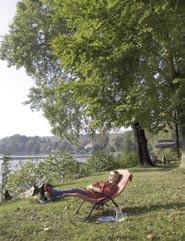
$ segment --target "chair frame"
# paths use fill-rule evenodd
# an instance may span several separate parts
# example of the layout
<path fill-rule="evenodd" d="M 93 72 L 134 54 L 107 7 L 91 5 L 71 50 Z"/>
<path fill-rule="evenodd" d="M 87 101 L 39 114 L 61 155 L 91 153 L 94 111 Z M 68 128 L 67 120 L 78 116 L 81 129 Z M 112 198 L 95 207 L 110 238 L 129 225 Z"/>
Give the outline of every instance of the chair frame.
<path fill-rule="evenodd" d="M 102 206 L 103 207 L 104 205 L 108 206 L 106 202 L 111 201 L 112 201 L 112 203 L 116 206 L 114 207 L 119 207 L 117 203 L 111 198 L 107 199 L 107 197 L 106 197 L 101 200 L 96 202 L 93 206 L 88 214 L 85 218 L 84 220 L 87 221 L 91 215 L 93 211 L 95 208 L 97 209 Z M 81 203 L 76 211 L 76 214 L 79 214 L 81 208 L 85 201 L 87 201 L 85 198 Z M 79 198 L 81 197 L 79 196 L 78 196 Z"/>
<path fill-rule="evenodd" d="M 76 214 L 79 214 L 80 210 L 84 203 L 85 202 L 89 202 L 94 205 L 93 206 L 88 214 L 84 219 L 86 221 L 88 220 L 92 213 L 95 208 L 98 209 L 99 207 L 103 207 L 104 205 L 108 206 L 107 203 L 107 202 L 111 201 L 117 209 L 119 206 L 113 199 L 119 196 L 123 190 L 124 190 L 126 186 L 129 181 L 132 181 L 132 174 L 127 170 L 121 169 L 116 170 L 124 177 L 125 173 L 126 175 L 126 179 L 124 180 L 121 179 L 119 183 L 118 184 L 119 189 L 117 193 L 112 197 L 108 196 L 104 194 L 103 194 L 104 196 L 100 198 L 97 199 L 89 197 L 85 195 L 81 194 L 72 194 L 72 195 L 77 197 L 83 199 L 81 203 L 76 211 Z M 121 182 L 121 186 L 120 184 Z"/>

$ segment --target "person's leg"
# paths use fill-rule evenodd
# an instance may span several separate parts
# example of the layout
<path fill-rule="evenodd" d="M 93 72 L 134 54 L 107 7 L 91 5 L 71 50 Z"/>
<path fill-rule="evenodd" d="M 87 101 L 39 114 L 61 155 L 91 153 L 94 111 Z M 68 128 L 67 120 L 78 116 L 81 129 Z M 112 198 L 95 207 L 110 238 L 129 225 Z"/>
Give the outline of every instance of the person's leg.
<path fill-rule="evenodd" d="M 57 197 L 61 197 L 65 195 L 66 194 L 70 194 L 75 193 L 73 194 L 79 193 L 80 194 L 87 195 L 88 197 L 88 193 L 84 190 L 79 188 L 73 188 L 71 189 L 57 190 L 55 188 L 54 192 L 54 196 Z"/>

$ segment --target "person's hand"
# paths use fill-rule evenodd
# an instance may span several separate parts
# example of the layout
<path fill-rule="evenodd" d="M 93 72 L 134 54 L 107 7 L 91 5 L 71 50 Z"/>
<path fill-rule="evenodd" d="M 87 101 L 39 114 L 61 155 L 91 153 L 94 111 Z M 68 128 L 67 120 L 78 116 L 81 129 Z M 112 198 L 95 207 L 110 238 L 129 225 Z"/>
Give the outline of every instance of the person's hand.
<path fill-rule="evenodd" d="M 92 187 L 93 190 L 97 192 L 101 192 L 101 189 L 98 187 Z"/>
<path fill-rule="evenodd" d="M 92 189 L 93 188 L 92 184 L 90 185 L 89 186 L 88 184 L 87 189 Z"/>
<path fill-rule="evenodd" d="M 91 189 L 97 192 L 101 192 L 101 189 L 99 187 L 95 187 L 91 184 L 92 185 L 88 185 L 86 189 L 89 190 L 87 189 Z"/>

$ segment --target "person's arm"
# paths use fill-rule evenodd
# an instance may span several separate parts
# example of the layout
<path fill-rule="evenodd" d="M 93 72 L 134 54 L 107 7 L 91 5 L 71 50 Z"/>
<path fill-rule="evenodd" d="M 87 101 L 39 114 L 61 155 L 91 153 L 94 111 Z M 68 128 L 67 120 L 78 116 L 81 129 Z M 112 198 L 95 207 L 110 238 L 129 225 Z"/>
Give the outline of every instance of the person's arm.
<path fill-rule="evenodd" d="M 98 182 L 87 186 L 87 189 L 90 189 L 97 192 L 102 192 L 104 186 L 104 182 Z"/>
<path fill-rule="evenodd" d="M 117 185 L 112 183 L 113 184 L 110 184 L 104 187 L 103 193 L 109 196 L 111 196 L 115 194 L 118 190 L 118 186 Z"/>

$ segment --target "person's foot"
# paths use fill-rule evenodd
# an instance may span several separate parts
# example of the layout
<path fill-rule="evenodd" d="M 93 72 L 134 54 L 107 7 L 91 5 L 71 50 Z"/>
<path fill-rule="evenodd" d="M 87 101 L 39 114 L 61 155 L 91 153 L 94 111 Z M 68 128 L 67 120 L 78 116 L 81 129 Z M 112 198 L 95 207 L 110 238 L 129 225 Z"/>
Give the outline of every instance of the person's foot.
<path fill-rule="evenodd" d="M 49 192 L 45 192 L 44 194 L 46 198 L 48 201 L 52 201 L 53 198 Z"/>
<path fill-rule="evenodd" d="M 39 201 L 42 205 L 43 204 L 50 202 L 52 200 L 47 200 L 39 199 Z"/>
<path fill-rule="evenodd" d="M 47 183 L 45 185 L 44 191 L 45 189 L 45 195 L 48 199 L 48 196 L 50 198 L 54 197 L 54 191 L 53 186 Z"/>

